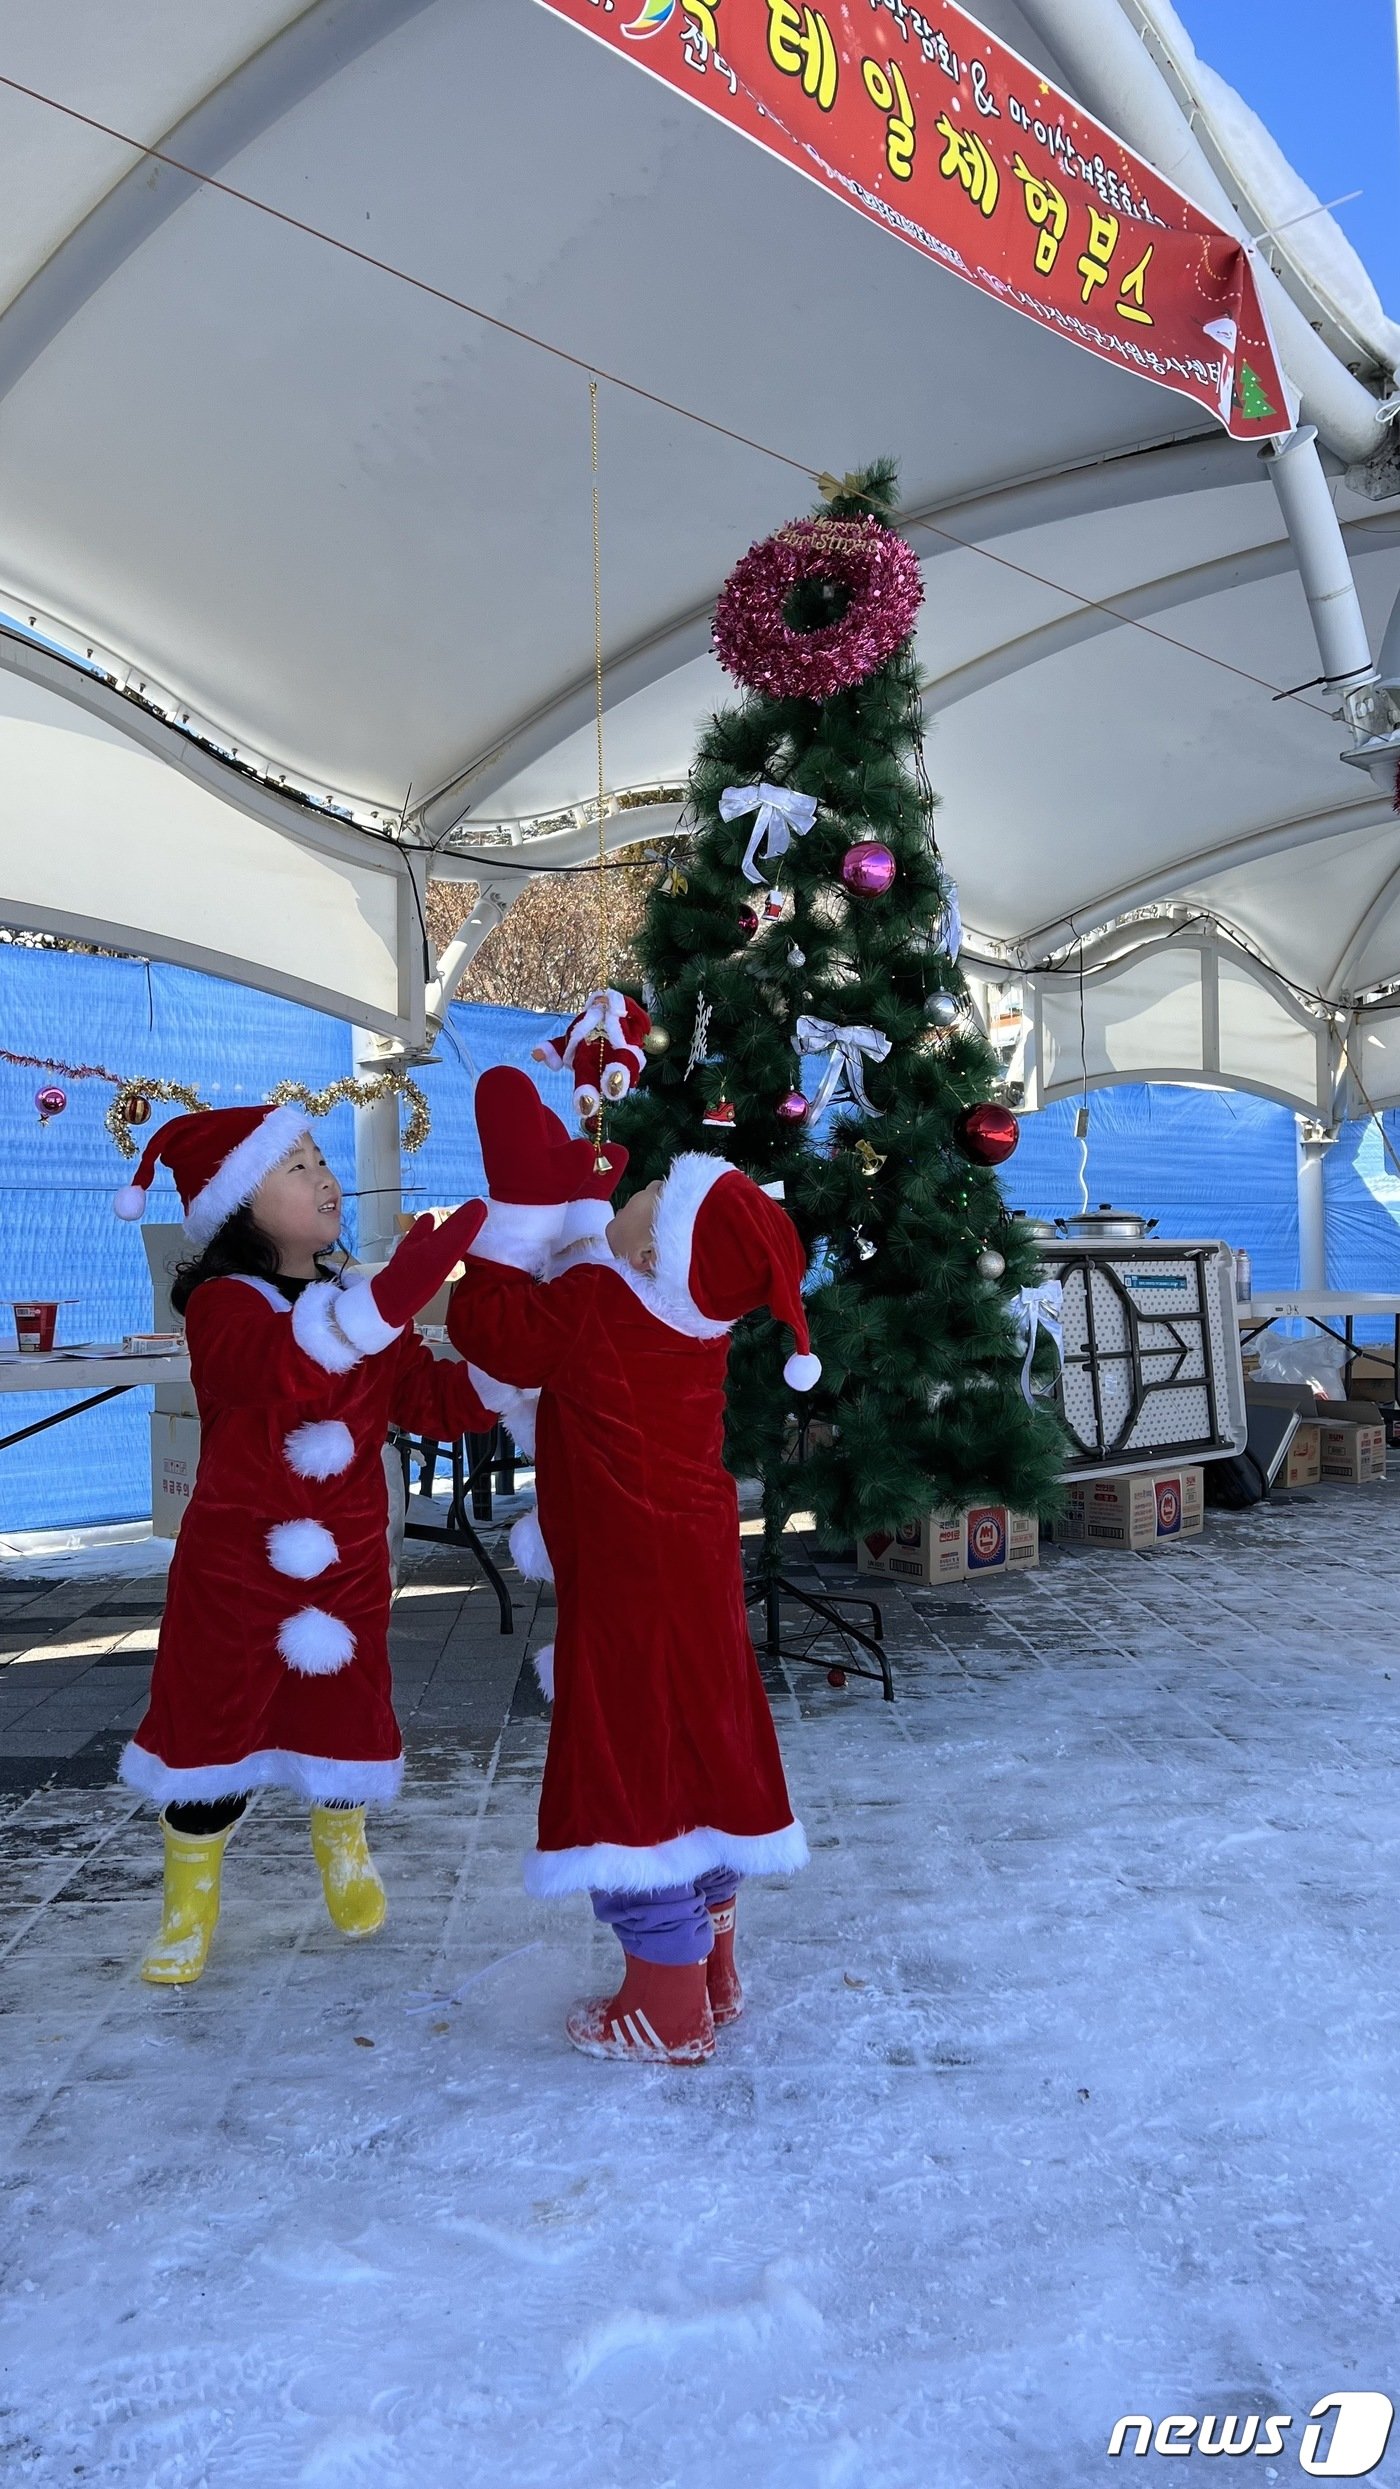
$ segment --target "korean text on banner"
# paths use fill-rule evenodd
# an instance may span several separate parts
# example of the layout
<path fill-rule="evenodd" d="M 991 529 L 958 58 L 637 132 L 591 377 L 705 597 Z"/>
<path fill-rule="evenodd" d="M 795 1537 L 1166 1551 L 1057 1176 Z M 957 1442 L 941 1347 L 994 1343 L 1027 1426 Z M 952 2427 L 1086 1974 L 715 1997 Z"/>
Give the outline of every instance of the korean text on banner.
<path fill-rule="evenodd" d="M 1099 357 L 1190 396 L 1242 439 L 1276 436 L 1296 422 L 1297 404 L 1276 358 L 1246 245 L 1220 229 L 1141 158 L 949 0 L 862 0 L 816 7 L 807 0 L 543 0 L 543 4 L 667 83 L 960 277 Z"/>

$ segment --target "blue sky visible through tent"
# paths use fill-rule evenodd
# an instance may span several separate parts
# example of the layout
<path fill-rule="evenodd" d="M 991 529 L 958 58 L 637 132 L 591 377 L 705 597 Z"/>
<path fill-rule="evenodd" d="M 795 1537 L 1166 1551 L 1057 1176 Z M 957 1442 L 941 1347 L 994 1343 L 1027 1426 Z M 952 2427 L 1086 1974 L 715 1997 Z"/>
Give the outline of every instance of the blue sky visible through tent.
<path fill-rule="evenodd" d="M 1324 203 L 1360 187 L 1364 196 L 1334 212 L 1365 263 L 1389 314 L 1400 317 L 1400 83 L 1396 53 L 1396 0 L 1336 0 L 1327 8 L 1312 0 L 1176 0 L 1176 7 L 1201 57 L 1227 79 L 1262 118 L 1296 169 Z"/>

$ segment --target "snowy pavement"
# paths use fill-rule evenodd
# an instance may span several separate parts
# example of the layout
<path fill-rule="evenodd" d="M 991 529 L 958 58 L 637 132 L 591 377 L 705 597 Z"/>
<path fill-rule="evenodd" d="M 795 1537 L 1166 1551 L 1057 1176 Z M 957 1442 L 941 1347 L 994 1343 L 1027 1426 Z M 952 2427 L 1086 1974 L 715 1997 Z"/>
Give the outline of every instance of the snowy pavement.
<path fill-rule="evenodd" d="M 609 1984 L 616 1957 L 585 1906 L 531 1905 L 518 1888 L 546 1727 L 516 1636 L 442 1555 L 414 1567 L 396 1612 L 395 1657 L 414 1772 L 376 1838 L 392 1911 L 382 1936 L 352 1947 L 324 1921 L 303 1814 L 267 1798 L 233 1837 L 210 1971 L 187 1993 L 144 1989 L 135 1965 L 155 1917 L 160 1861 L 151 1816 L 96 1779 L 139 1698 L 140 1624 L 83 1608 L 152 1600 L 150 1579 L 10 1580 L 0 1603 L 0 1990 L 0 2479 L 127 2489 L 894 2489 L 1085 2489 L 1119 2474 L 1107 2442 L 1120 2415 L 1286 2414 L 1282 2453 L 1245 2465 L 1250 2478 L 1294 2482 L 1310 2406 L 1337 2390 L 1400 2394 L 1396 2269 L 1400 1483 L 1282 1500 L 1153 1558 L 1055 1550 L 1038 1575 L 892 1602 L 900 1701 L 808 1671 L 772 1680 L 781 1738 L 814 1858 L 803 1878 L 746 1890 L 740 1924 L 750 2010 L 704 2069 L 639 2071 L 582 2060 L 561 2038 L 571 1997 Z M 23 1640 L 47 1608 L 65 1659 Z M 1194 2452 L 1165 2473 L 1216 2476 L 1221 2464 Z M 1399 2432 L 1371 2481 L 1400 2483 Z"/>

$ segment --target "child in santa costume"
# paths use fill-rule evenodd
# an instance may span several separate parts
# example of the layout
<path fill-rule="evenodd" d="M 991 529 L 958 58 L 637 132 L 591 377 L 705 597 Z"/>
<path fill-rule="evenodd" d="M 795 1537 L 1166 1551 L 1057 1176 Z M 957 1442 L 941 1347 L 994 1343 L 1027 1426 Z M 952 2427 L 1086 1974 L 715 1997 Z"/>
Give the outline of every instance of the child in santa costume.
<path fill-rule="evenodd" d="M 727 1335 L 740 1316 L 767 1304 L 799 1342 L 784 1374 L 796 1390 L 817 1380 L 799 1292 L 806 1256 L 788 1216 L 754 1182 L 715 1156 L 684 1156 L 614 1217 L 603 1200 L 580 1200 L 545 1109 L 525 1075 L 502 1068 L 481 1077 L 476 1113 L 491 1200 L 449 1309 L 449 1334 L 510 1386 L 540 1389 L 536 1424 L 538 1519 L 557 1589 L 553 1711 L 535 1851 L 525 1860 L 526 1889 L 540 1896 L 588 1890 L 597 1915 L 621 1937 L 626 1973 L 615 1996 L 577 2005 L 567 2020 L 570 2040 L 592 2055 L 689 2063 L 713 2054 L 715 2023 L 736 2019 L 743 1997 L 734 1964 L 735 1894 L 744 1874 L 793 1872 L 807 1862 L 807 1841 L 791 1810 L 771 1715 L 747 1629 L 735 1486 L 722 1461 Z M 610 1145 L 597 1186 L 614 1189 L 627 1153 Z M 540 1277 L 572 1245 L 572 1258 L 544 1285 Z"/>
<path fill-rule="evenodd" d="M 140 1218 L 158 1159 L 173 1173 L 195 1258 L 181 1266 L 171 1298 L 184 1317 L 202 1437 L 197 1477 L 174 1550 L 147 1714 L 121 1759 L 121 1777 L 164 1808 L 164 1920 L 142 1976 L 161 1985 L 199 1978 L 218 1914 L 222 1852 L 252 1790 L 280 1784 L 311 1800 L 311 1837 L 332 1922 L 349 1935 L 369 1934 L 385 1917 L 385 1893 L 364 1838 L 364 1804 L 394 1796 L 402 1774 L 401 1740 L 392 1704 L 386 1640 L 391 1596 L 383 1448 L 391 1422 L 442 1439 L 492 1425 L 463 1365 L 435 1361 L 411 1321 L 450 1275 L 484 1214 L 472 1204 L 439 1226 L 420 1218 L 378 1277 L 330 1273 L 324 1258 L 338 1237 L 342 1193 L 296 1107 L 211 1109 L 173 1119 L 150 1140 L 134 1183 L 115 1196 L 118 1216 Z"/>

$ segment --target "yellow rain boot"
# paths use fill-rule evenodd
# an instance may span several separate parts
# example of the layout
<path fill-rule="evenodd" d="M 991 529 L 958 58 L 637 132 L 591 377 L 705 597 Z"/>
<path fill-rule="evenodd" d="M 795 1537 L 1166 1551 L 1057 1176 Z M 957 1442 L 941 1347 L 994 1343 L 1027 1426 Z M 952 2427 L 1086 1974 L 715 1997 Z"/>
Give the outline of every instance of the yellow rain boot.
<path fill-rule="evenodd" d="M 387 1905 L 384 1887 L 369 1851 L 364 1830 L 364 1804 L 349 1808 L 312 1805 L 310 1820 L 312 1847 L 320 1870 L 328 1912 L 335 1926 L 347 1935 L 366 1935 L 377 1930 L 385 1918 Z"/>
<path fill-rule="evenodd" d="M 197 1980 L 203 1972 L 212 1935 L 219 1916 L 222 1860 L 232 1826 L 211 1835 L 193 1835 L 174 1830 L 162 1815 L 164 1843 L 164 1896 L 161 1932 L 142 1963 L 141 1977 L 152 1984 L 185 1984 Z"/>

